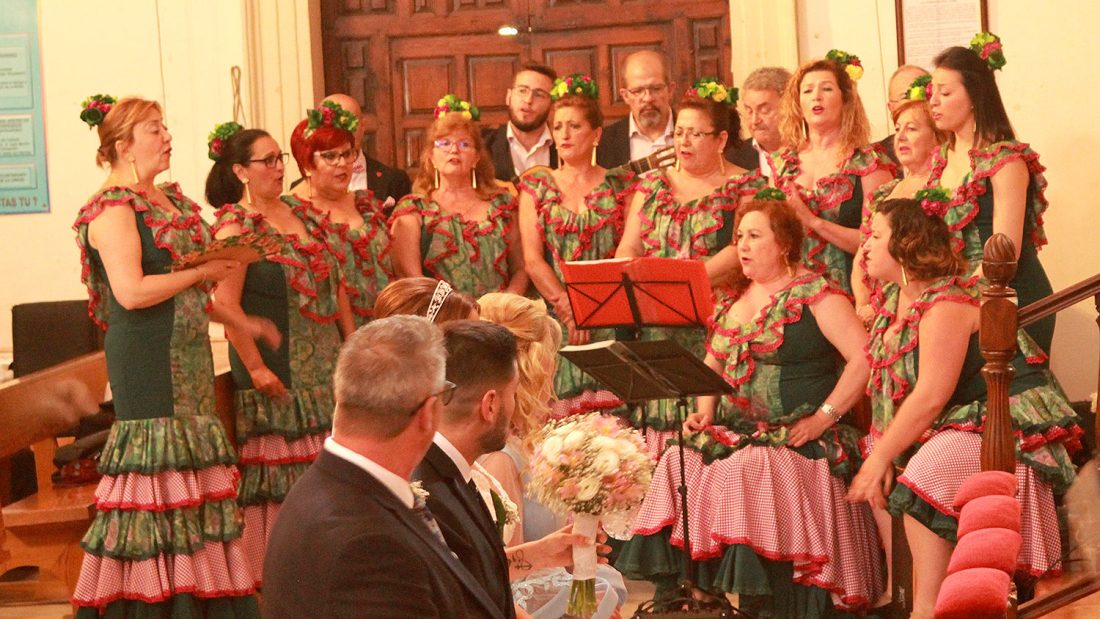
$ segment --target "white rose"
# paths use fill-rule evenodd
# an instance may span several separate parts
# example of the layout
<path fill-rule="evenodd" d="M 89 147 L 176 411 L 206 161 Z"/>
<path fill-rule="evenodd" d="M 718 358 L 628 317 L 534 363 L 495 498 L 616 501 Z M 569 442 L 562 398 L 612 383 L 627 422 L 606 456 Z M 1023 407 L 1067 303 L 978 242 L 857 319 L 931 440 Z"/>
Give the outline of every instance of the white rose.
<path fill-rule="evenodd" d="M 551 436 L 545 440 L 541 448 L 541 452 L 544 458 L 552 462 L 556 462 L 561 453 L 562 447 L 562 441 L 559 437 Z"/>
<path fill-rule="evenodd" d="M 603 475 L 609 475 L 614 473 L 618 470 L 620 463 L 620 458 L 613 450 L 606 450 L 598 454 L 593 461 L 594 468 Z"/>
<path fill-rule="evenodd" d="M 591 443 L 594 450 L 600 452 L 610 450 L 615 450 L 617 441 L 609 437 L 600 435 L 593 438 Z"/>
<path fill-rule="evenodd" d="M 594 498 L 599 491 L 601 486 L 600 481 L 592 478 L 580 480 L 578 485 L 579 489 L 576 499 L 581 502 L 588 501 Z"/>
<path fill-rule="evenodd" d="M 581 430 L 574 430 L 565 437 L 563 442 L 562 449 L 569 451 L 575 450 L 581 447 L 587 439 L 586 433 Z"/>

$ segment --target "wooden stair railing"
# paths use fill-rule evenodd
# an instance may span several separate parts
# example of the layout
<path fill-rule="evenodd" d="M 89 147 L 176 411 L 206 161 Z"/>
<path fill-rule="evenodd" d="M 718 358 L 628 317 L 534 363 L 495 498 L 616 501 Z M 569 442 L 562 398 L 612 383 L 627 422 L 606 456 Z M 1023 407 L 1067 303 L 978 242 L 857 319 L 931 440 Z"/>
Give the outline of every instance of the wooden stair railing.
<path fill-rule="evenodd" d="M 1015 444 L 1009 407 L 1009 388 L 1015 371 L 1011 364 L 1016 352 L 1016 330 L 1050 316 L 1090 297 L 1094 298 L 1098 315 L 1097 323 L 1100 328 L 1100 273 L 1018 310 L 1013 298 L 1016 294 L 1008 285 L 1017 270 L 1014 244 L 1003 234 L 995 234 L 984 245 L 983 272 L 989 283 L 982 291 L 980 338 L 981 352 L 987 363 L 981 372 L 988 386 L 987 418 L 982 440 L 981 469 L 1015 472 Z M 1014 593 L 1006 617 L 1022 619 L 1035 619 L 1100 591 L 1100 577 L 1084 574 L 1058 589 L 1037 597 L 1017 607 Z M 1100 440 L 1100 423 L 1096 435 Z"/>

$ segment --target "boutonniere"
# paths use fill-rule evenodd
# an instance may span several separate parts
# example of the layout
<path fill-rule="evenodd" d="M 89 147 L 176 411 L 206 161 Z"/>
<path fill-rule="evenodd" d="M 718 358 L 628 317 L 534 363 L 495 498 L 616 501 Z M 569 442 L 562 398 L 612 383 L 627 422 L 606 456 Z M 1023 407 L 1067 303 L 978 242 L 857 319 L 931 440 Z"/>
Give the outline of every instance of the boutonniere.
<path fill-rule="evenodd" d="M 413 492 L 414 496 L 424 501 L 426 501 L 430 495 L 428 491 L 423 488 L 422 481 L 418 480 L 410 483 L 410 488 Z"/>

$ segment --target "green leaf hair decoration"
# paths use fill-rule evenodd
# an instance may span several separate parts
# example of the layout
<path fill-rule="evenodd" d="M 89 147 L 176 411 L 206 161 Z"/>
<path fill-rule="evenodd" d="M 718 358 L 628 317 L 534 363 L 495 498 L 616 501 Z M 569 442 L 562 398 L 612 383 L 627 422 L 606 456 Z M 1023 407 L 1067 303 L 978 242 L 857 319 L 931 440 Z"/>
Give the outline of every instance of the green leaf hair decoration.
<path fill-rule="evenodd" d="M 88 125 L 90 129 L 95 127 L 102 123 L 106 115 L 112 108 L 117 103 L 117 99 L 113 96 L 104 94 L 95 94 L 83 100 L 81 104 L 82 109 L 79 118 Z"/>
<path fill-rule="evenodd" d="M 864 70 L 858 56 L 838 49 L 832 49 L 826 54 L 825 58 L 839 64 L 845 71 L 853 81 L 857 81 L 863 76 Z"/>
<path fill-rule="evenodd" d="M 596 84 L 590 76 L 578 73 L 574 73 L 566 77 L 556 79 L 550 93 L 552 101 L 556 101 L 567 95 L 573 95 L 586 97 L 594 100 L 598 100 L 598 88 Z"/>
<path fill-rule="evenodd" d="M 208 134 L 208 157 L 214 161 L 218 161 L 223 153 L 225 143 L 235 134 L 244 129 L 241 125 L 233 121 L 216 125 L 212 131 Z"/>
<path fill-rule="evenodd" d="M 448 93 L 438 100 L 434 112 L 434 118 L 438 118 L 448 113 L 452 112 L 459 113 L 470 120 L 477 121 L 480 117 L 480 112 L 478 108 L 467 101 L 460 99 L 456 95 Z"/>
<path fill-rule="evenodd" d="M 1003 47 L 1000 38 L 995 34 L 988 32 L 980 32 L 974 36 L 970 42 L 969 49 L 977 54 L 983 60 L 984 60 L 992 71 L 996 71 L 1002 69 L 1005 65 L 1007 61 L 1003 53 Z"/>
<path fill-rule="evenodd" d="M 691 89 L 686 91 L 685 96 L 694 96 L 703 99 L 709 99 L 726 105 L 731 107 L 736 105 L 739 97 L 739 92 L 737 88 L 733 87 L 728 87 L 717 79 L 717 77 L 708 76 L 702 77 L 695 81 Z"/>
<path fill-rule="evenodd" d="M 755 194 L 753 199 L 761 201 L 787 201 L 787 196 L 783 191 L 777 188 L 771 187 L 767 187 L 762 189 Z"/>
<path fill-rule="evenodd" d="M 307 110 L 307 127 L 303 134 L 307 140 L 315 130 L 323 126 L 330 126 L 348 131 L 353 134 L 358 127 L 359 119 L 349 111 L 343 109 L 339 104 L 329 101 L 325 101 L 317 108 Z"/>
<path fill-rule="evenodd" d="M 928 101 L 931 97 L 931 84 L 932 80 L 931 76 L 926 74 L 918 77 L 913 80 L 905 94 L 905 99 L 911 101 Z"/>

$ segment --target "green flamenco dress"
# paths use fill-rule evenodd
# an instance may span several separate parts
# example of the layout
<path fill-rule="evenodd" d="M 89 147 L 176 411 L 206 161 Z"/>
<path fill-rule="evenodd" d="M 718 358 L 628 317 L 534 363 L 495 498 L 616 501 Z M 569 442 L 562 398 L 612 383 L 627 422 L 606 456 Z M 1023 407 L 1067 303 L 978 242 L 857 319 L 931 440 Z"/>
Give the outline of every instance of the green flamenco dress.
<path fill-rule="evenodd" d="M 361 226 L 353 228 L 346 224 L 336 223 L 311 204 L 293 195 L 283 195 L 281 200 L 304 215 L 312 224 L 311 233 L 325 242 L 338 261 L 340 282 L 348 297 L 356 328 L 365 324 L 372 318 L 376 298 L 393 277 L 390 255 L 390 239 L 387 221 L 383 213 L 383 205 L 370 190 L 359 190 L 354 192 L 354 204 L 364 222 Z"/>
<path fill-rule="evenodd" d="M 168 274 L 175 259 L 202 248 L 213 238 L 195 203 L 184 196 L 176 184 L 160 186 L 180 214 L 160 210 L 143 192 L 126 187 L 110 187 L 100 192 L 81 208 L 75 227 L 83 265 L 82 279 L 89 289 L 89 312 L 106 331 L 105 346 L 109 378 L 117 417 L 100 457 L 99 470 L 104 475 L 97 489 L 97 513 L 82 543 L 86 553 L 72 601 L 79 617 L 159 618 L 178 617 L 259 617 L 252 576 L 241 538 L 242 520 L 237 504 L 236 456 L 215 413 L 213 364 L 208 334 L 209 288 L 193 286 L 158 304 L 138 309 L 125 309 L 114 297 L 98 252 L 88 242 L 88 224 L 108 208 L 132 209 L 141 243 L 141 267 L 144 275 Z"/>
<path fill-rule="evenodd" d="M 537 228 L 544 247 L 544 257 L 560 282 L 564 282 L 560 264 L 569 261 L 596 260 L 613 258 L 622 234 L 628 200 L 633 193 L 635 174 L 622 168 L 607 170 L 604 180 L 585 197 L 584 206 L 578 213 L 562 206 L 562 194 L 549 169 L 538 169 L 523 175 L 518 189 L 532 197 L 537 217 Z M 622 403 L 618 397 L 602 388 L 600 384 L 565 358 L 559 356 L 554 385 L 558 401 L 554 404 L 553 417 L 618 408 Z M 604 328 L 589 331 L 591 342 L 615 339 L 615 330 Z M 563 342 L 567 340 L 567 329 L 562 325 Z"/>
<path fill-rule="evenodd" d="M 1024 143 L 1012 140 L 995 143 L 983 148 L 970 151 L 970 171 L 956 190 L 945 218 L 956 239 L 956 247 L 975 271 L 981 265 L 984 244 L 993 233 L 994 203 L 992 180 L 999 170 L 1012 161 L 1023 161 L 1029 176 L 1026 198 L 1022 242 L 1015 275 L 1009 285 L 1016 290 L 1020 308 L 1053 293 L 1052 285 L 1038 257 L 1038 252 L 1047 242 L 1043 224 L 1043 216 L 1048 206 L 1045 194 L 1047 182 L 1043 174 L 1045 169 L 1039 162 L 1039 155 Z M 1051 316 L 1024 328 L 1042 350 L 1049 353 L 1055 326 L 1055 315 Z M 947 163 L 947 144 L 934 155 L 932 171 L 928 181 L 930 187 L 938 186 Z"/>
<path fill-rule="evenodd" d="M 638 215 L 644 256 L 698 260 L 707 260 L 732 243 L 735 210 L 742 199 L 750 198 L 768 183 L 757 169 L 735 177 L 711 193 L 686 203 L 676 202 L 666 171 L 660 168 L 642 175 L 637 191 L 645 197 Z M 656 456 L 663 448 L 663 440 L 679 423 L 676 402 L 669 400 L 649 402 L 639 411 L 630 411 L 629 418 L 634 427 L 645 428 L 661 434 L 647 436 L 647 444 Z M 642 328 L 639 337 L 644 340 L 671 339 L 701 359 L 705 356 L 705 330 L 701 328 Z M 694 399 L 688 407 L 694 409 Z"/>
<path fill-rule="evenodd" d="M 486 293 L 504 291 L 510 280 L 508 259 L 511 242 L 508 237 L 515 225 L 517 202 L 508 191 L 501 191 L 489 200 L 488 211 L 484 220 L 468 220 L 456 213 L 447 213 L 432 198 L 414 194 L 405 197 L 396 205 L 390 221 L 404 215 L 416 215 L 421 219 L 420 238 L 420 254 L 424 275 L 448 282 L 457 290 L 476 299 Z"/>
<path fill-rule="evenodd" d="M 713 426 L 685 437 L 685 472 L 688 486 L 689 538 L 700 586 L 711 591 L 739 593 L 742 608 L 767 617 L 806 618 L 850 616 L 869 607 L 885 589 L 885 567 L 873 518 L 866 504 L 852 504 L 846 501 L 847 484 L 861 463 L 857 430 L 842 423 L 831 427 L 816 440 L 797 448 L 787 445 L 791 425 L 814 413 L 835 387 L 844 360 L 821 331 L 810 307 L 826 295 L 845 294 L 819 273 L 801 275 L 773 296 L 752 322 L 739 324 L 728 311 L 718 310 L 708 349 L 722 365 L 722 375 L 736 392 L 721 399 Z M 678 450 L 671 446 L 662 456 L 634 527 L 635 536 L 627 542 L 616 565 L 627 577 L 654 580 L 663 591 L 681 577 L 684 530 L 678 493 L 680 470 Z"/>
<path fill-rule="evenodd" d="M 1076 475 L 1069 453 L 1078 449 L 1082 431 L 1066 397 L 1048 371 L 1042 367 L 1045 355 L 1022 329 L 1016 338 L 1021 351 L 1013 361 L 1016 373 L 1009 390 L 1009 406 L 1016 438 L 1016 475 L 1018 482 L 1023 543 L 1016 570 L 1037 576 L 1060 571 L 1061 544 L 1053 496 L 1064 493 Z M 961 482 L 979 470 L 981 432 L 985 422 L 987 391 L 980 373 L 983 364 L 976 332 L 971 337 L 955 391 L 939 417 L 914 445 L 894 462 L 905 468 L 889 498 L 889 510 L 896 516 L 909 515 L 944 539 L 955 542 L 959 514 L 951 507 Z M 887 334 L 897 312 L 898 290 L 896 283 L 884 286 L 884 301 L 872 329 L 868 349 L 872 369 L 869 385 L 873 414 L 869 446 L 885 432 L 902 403 L 918 382 L 919 326 L 922 316 L 938 303 L 951 302 L 979 305 L 977 286 L 972 279 L 950 277 L 934 281 L 909 308 L 906 315 L 897 317 L 898 331 Z"/>
<path fill-rule="evenodd" d="M 336 325 L 337 310 L 335 297 L 339 271 L 336 262 L 323 241 L 282 234 L 260 215 L 239 205 L 226 205 L 218 211 L 214 232 L 227 225 L 237 225 L 244 231 L 279 238 L 280 252 L 248 266 L 240 303 L 245 313 L 270 319 L 284 336 L 279 348 L 274 350 L 260 342 L 256 343 L 264 365 L 274 373 L 286 388 L 289 396 L 283 401 L 270 398 L 255 388 L 249 373 L 234 347 L 230 347 L 230 360 L 235 389 L 236 435 L 240 458 L 241 484 L 238 497 L 245 523 L 243 539 L 258 589 L 261 585 L 266 542 L 281 505 L 291 487 L 317 457 L 330 430 L 334 402 L 332 377 L 342 338 Z M 293 212 L 311 228 L 304 204 L 298 203 Z"/>
<path fill-rule="evenodd" d="M 778 188 L 791 195 L 797 194 L 813 213 L 826 220 L 851 229 L 859 229 L 863 216 L 863 192 L 861 178 L 880 170 L 887 170 L 893 177 L 896 168 L 878 144 L 856 148 L 836 173 L 818 179 L 812 190 L 801 186 L 796 182 L 802 171 L 798 152 L 792 149 L 784 149 L 772 154 L 773 177 Z M 847 292 L 852 292 L 850 284 L 854 257 L 809 230 L 803 244 L 803 261 L 809 269 L 825 274 Z"/>

